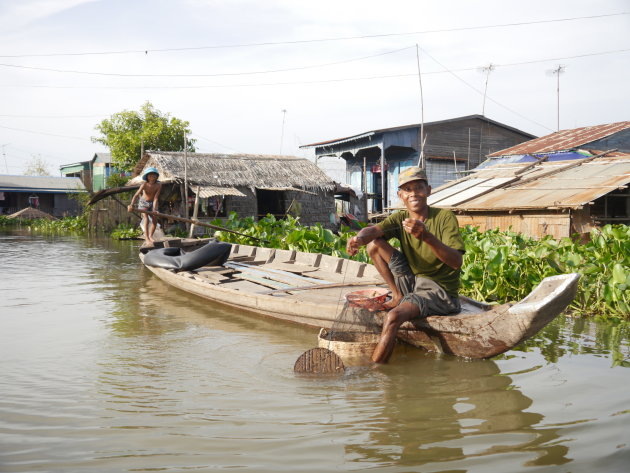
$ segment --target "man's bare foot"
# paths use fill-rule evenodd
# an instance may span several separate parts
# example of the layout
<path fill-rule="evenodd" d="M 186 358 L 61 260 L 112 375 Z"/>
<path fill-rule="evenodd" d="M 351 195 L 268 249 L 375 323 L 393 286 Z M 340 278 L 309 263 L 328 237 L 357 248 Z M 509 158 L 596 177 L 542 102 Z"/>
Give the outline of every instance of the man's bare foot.
<path fill-rule="evenodd" d="M 389 310 L 394 308 L 398 306 L 398 305 L 402 299 L 402 295 L 398 295 L 392 294 L 392 298 L 384 303 L 383 302 L 383 307 L 385 310 Z"/>

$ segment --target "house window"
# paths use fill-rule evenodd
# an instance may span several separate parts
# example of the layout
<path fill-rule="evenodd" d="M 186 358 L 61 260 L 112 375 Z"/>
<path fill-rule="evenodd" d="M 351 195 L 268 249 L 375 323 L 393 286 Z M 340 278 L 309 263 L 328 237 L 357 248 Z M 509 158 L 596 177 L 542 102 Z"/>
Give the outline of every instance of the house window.
<path fill-rule="evenodd" d="M 257 214 L 259 218 L 265 217 L 267 214 L 271 214 L 277 217 L 284 217 L 286 211 L 285 206 L 285 195 L 284 191 L 277 191 L 262 189 L 256 189 L 257 203 L 257 207 L 258 209 Z"/>
<path fill-rule="evenodd" d="M 223 217 L 227 216 L 225 201 L 224 196 L 213 196 L 203 200 L 201 206 L 201 210 L 203 215 L 211 218 Z"/>

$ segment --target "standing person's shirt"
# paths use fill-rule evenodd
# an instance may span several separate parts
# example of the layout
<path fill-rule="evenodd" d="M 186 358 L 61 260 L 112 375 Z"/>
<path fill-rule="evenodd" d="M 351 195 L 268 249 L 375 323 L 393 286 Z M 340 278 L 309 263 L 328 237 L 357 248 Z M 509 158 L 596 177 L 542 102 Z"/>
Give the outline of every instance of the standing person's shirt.
<path fill-rule="evenodd" d="M 425 277 L 434 281 L 444 288 L 447 293 L 452 296 L 457 296 L 460 285 L 460 269 L 456 270 L 447 265 L 437 258 L 430 247 L 404 230 L 401 223 L 410 216 L 408 210 L 400 210 L 391 215 L 377 225 L 383 230 L 385 239 L 396 238 L 400 241 L 402 252 L 405 256 L 414 275 Z M 464 253 L 465 249 L 463 240 L 459 231 L 459 226 L 455 216 L 450 210 L 429 207 L 429 216 L 424 223 L 427 230 L 434 235 L 446 245 Z"/>

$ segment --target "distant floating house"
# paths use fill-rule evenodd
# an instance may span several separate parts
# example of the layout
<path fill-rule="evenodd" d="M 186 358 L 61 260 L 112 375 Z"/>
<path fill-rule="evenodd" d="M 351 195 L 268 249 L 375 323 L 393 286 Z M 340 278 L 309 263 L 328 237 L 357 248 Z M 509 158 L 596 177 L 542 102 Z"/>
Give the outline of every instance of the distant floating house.
<path fill-rule="evenodd" d="M 478 227 L 483 231 L 489 229 L 512 230 L 536 237 L 551 235 L 557 238 L 589 232 L 591 228 L 610 223 L 630 224 L 630 121 L 561 131 L 494 153 L 468 176 L 435 189 L 429 199 L 429 205 L 453 210 L 462 226 L 468 224 Z"/>
<path fill-rule="evenodd" d="M 308 159 L 289 156 L 230 154 L 212 154 L 150 151 L 138 162 L 129 185 L 140 184 L 143 170 L 148 167 L 156 167 L 160 173 L 160 181 L 165 185 L 160 197 L 164 210 L 183 216 L 184 195 L 188 195 L 189 216 L 193 215 L 193 204 L 198 196 L 198 216 L 200 220 L 227 217 L 232 210 L 242 217 L 262 218 L 268 214 L 281 218 L 288 214 L 299 214 L 301 223 L 307 225 L 321 223 L 328 227 L 334 227 L 335 199 L 336 186 L 333 180 Z"/>
<path fill-rule="evenodd" d="M 119 172 L 112 163 L 111 153 L 99 153 L 94 154 L 91 160 L 68 164 L 60 166 L 60 171 L 63 176 L 68 177 L 79 177 L 89 191 L 96 192 L 106 188 L 107 180 L 111 175 Z"/>
<path fill-rule="evenodd" d="M 27 176 L 0 175 L 0 214 L 12 214 L 26 208 L 31 207 L 56 217 L 79 215 L 80 205 L 78 201 L 69 197 L 74 194 L 87 192 L 80 178 L 75 177 Z"/>
<path fill-rule="evenodd" d="M 347 137 L 305 145 L 300 148 L 314 148 L 316 157 L 333 156 L 342 158 L 346 161 L 347 183 L 360 190 L 370 198 L 369 210 L 375 212 L 393 206 L 397 201 L 398 173 L 406 167 L 418 164 L 421 146 L 420 141 L 421 124 L 403 126 L 374 130 Z M 490 153 L 535 138 L 535 136 L 479 115 L 473 115 L 446 120 L 424 123 L 426 168 L 431 185 L 436 188 L 448 181 L 456 179 L 461 172 L 475 167 Z"/>

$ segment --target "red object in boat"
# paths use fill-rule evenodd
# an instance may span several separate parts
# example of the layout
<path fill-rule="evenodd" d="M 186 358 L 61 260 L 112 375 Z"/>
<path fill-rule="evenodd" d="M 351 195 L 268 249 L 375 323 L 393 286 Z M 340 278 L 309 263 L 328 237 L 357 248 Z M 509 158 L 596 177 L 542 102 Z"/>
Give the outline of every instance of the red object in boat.
<path fill-rule="evenodd" d="M 358 307 L 365 308 L 372 311 L 383 309 L 383 305 L 387 299 L 390 291 L 385 288 L 376 288 L 372 288 L 355 291 L 348 293 L 345 297 L 349 304 Z"/>

